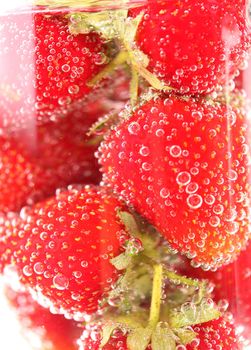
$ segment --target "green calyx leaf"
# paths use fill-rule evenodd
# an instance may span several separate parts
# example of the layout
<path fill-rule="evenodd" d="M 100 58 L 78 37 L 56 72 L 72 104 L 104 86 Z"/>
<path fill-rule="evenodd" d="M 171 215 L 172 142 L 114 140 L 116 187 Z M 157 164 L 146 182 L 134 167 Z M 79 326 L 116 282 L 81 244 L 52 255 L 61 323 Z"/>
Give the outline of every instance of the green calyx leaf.
<path fill-rule="evenodd" d="M 138 236 L 139 231 L 137 223 L 133 215 L 130 213 L 126 211 L 122 211 L 118 210 L 117 213 L 118 216 L 125 226 L 130 235 L 134 237 Z"/>
<path fill-rule="evenodd" d="M 127 268 L 130 264 L 132 260 L 132 256 L 130 255 L 126 252 L 125 252 L 112 259 L 111 258 L 110 263 L 118 270 L 123 270 Z"/>
<path fill-rule="evenodd" d="M 181 328 L 179 329 L 173 329 L 173 331 L 178 338 L 179 338 L 179 342 L 184 345 L 190 344 L 196 337 L 197 335 L 198 334 L 191 329 L 189 328 Z"/>
<path fill-rule="evenodd" d="M 174 310 L 170 312 L 169 319 L 169 323 L 172 328 L 180 328 L 190 326 L 192 326 L 210 321 L 219 318 L 221 314 L 217 308 L 215 307 L 213 303 L 209 303 L 206 299 L 203 299 L 199 305 L 190 302 L 182 305 L 179 310 Z"/>
<path fill-rule="evenodd" d="M 148 346 L 151 340 L 153 329 L 149 327 L 145 328 L 142 327 L 138 328 L 137 328 L 131 331 L 127 338 L 127 346 L 129 350 L 145 350 Z"/>
<path fill-rule="evenodd" d="M 104 319 L 108 318 L 108 319 L 107 323 L 102 326 L 102 338 L 100 346 L 102 348 L 108 343 L 113 333 L 116 329 L 127 330 L 128 332 L 138 328 L 140 327 L 144 318 L 144 314 L 135 314 L 131 316 L 125 315 L 115 315 L 107 314 L 109 315 L 104 315 Z"/>
<path fill-rule="evenodd" d="M 136 256 L 142 251 L 144 250 L 143 246 L 140 240 L 136 236 L 136 235 L 140 235 L 139 232 L 137 224 L 132 214 L 128 212 L 124 211 L 118 211 L 118 215 L 121 220 L 124 224 L 127 230 L 131 237 L 126 243 L 126 247 L 124 252 L 118 256 L 110 260 L 111 264 L 118 270 L 122 270 L 128 268 L 128 267 L 132 262 L 132 258 Z"/>
<path fill-rule="evenodd" d="M 175 350 L 176 348 L 176 341 L 174 333 L 172 332 L 167 323 L 163 323 L 159 322 L 155 330 L 153 331 L 151 341 L 151 346 L 152 350 Z"/>
<path fill-rule="evenodd" d="M 91 32 L 96 32 L 100 34 L 104 40 L 109 41 L 113 40 L 121 36 L 124 31 L 125 19 L 126 21 L 128 10 L 114 10 L 115 11 L 87 12 L 83 12 L 72 14 L 68 16 L 70 21 L 69 28 L 70 32 L 75 35 L 80 34 L 87 34 Z"/>
<path fill-rule="evenodd" d="M 118 325 L 115 323 L 108 323 L 108 324 L 103 326 L 102 329 L 102 340 L 100 346 L 102 348 L 107 344 L 111 336 L 114 331 L 114 330 L 118 328 Z"/>

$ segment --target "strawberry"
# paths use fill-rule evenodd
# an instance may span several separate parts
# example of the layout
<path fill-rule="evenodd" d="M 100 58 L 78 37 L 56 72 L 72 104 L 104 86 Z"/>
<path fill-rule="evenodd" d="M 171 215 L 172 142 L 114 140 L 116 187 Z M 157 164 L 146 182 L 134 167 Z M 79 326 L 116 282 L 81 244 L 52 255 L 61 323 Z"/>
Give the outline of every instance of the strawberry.
<path fill-rule="evenodd" d="M 104 174 L 103 181 L 125 200 L 133 206 L 135 210 L 153 224 L 168 241 L 172 248 L 181 252 L 205 268 L 217 268 L 235 259 L 248 240 L 250 233 L 249 221 L 250 189 L 249 179 L 250 173 L 250 152 L 248 144 L 248 122 L 241 108 L 235 109 L 220 103 L 197 99 L 184 99 L 173 96 L 157 96 L 146 101 L 139 107 L 132 110 L 131 115 L 127 112 L 125 120 L 107 135 L 99 150 L 98 156 Z"/>
<path fill-rule="evenodd" d="M 136 45 L 150 60 L 147 69 L 154 74 L 168 86 L 172 87 L 182 94 L 194 94 L 211 92 L 218 87 L 226 85 L 227 81 L 235 76 L 239 67 L 247 57 L 247 52 L 250 46 L 250 39 L 246 8 L 246 2 L 242 0 L 223 0 L 219 2 L 210 2 L 203 0 L 171 1 L 156 0 L 158 1 L 147 1 L 147 4 L 137 9 L 130 11 L 130 16 L 134 17 L 143 11 L 144 15 L 138 27 L 136 38 Z"/>
<path fill-rule="evenodd" d="M 62 15 L 53 15 L 49 12 L 37 13 L 34 7 L 34 11 L 2 17 L 0 32 L 1 40 L 0 44 L 1 74 L 0 98 L 1 121 L 2 126 L 9 128 L 26 127 L 32 127 L 36 118 L 43 121 L 48 120 L 59 110 L 60 115 L 72 102 L 86 97 L 92 89 L 86 85 L 88 80 L 102 68 L 106 58 L 104 44 L 96 33 L 78 35 L 74 36 L 70 34 L 67 19 Z M 15 65 L 10 65 L 10 62 L 15 62 Z"/>
<path fill-rule="evenodd" d="M 32 339 L 36 336 L 43 350 L 46 345 L 46 349 L 51 350 L 73 350 L 77 349 L 77 345 L 76 341 L 82 332 L 81 328 L 77 326 L 76 322 L 66 319 L 60 315 L 55 315 L 51 313 L 46 309 L 40 306 L 27 291 L 16 291 L 7 286 L 5 289 L 5 294 L 10 304 L 14 309 L 22 326 L 25 336 Z"/>
<path fill-rule="evenodd" d="M 183 345 L 178 345 L 178 347 L 170 347 L 170 349 L 190 350 L 194 349 L 199 350 L 215 349 L 230 350 L 237 350 L 241 349 L 235 330 L 234 325 L 222 317 L 193 327 L 194 331 L 197 333 L 197 337 L 189 344 L 185 346 Z M 90 327 L 90 326 L 85 329 L 82 336 L 78 342 L 79 346 L 79 350 L 99 350 L 102 338 L 102 326 L 98 324 Z M 115 331 L 109 341 L 102 349 L 107 350 L 115 350 L 120 349 L 127 350 L 131 349 L 127 345 L 127 338 L 124 331 Z M 144 349 L 151 350 L 152 348 L 150 345 Z M 165 349 L 160 347 L 156 347 L 156 349 Z"/>
<path fill-rule="evenodd" d="M 15 266 L 20 277 L 21 283 L 30 287 L 41 296 L 46 298 L 51 308 L 56 312 L 60 313 L 64 312 L 69 317 L 76 317 L 80 315 L 89 314 L 98 310 L 100 301 L 104 298 L 121 275 L 111 263 L 110 259 L 118 255 L 125 250 L 124 246 L 127 236 L 124 225 L 117 215 L 117 210 L 123 208 L 123 204 L 108 192 L 98 187 L 87 187 L 81 189 L 77 188 L 57 193 L 57 196 L 40 203 L 29 210 L 22 211 L 21 216 L 15 223 L 1 243 L 2 264 L 10 262 Z"/>

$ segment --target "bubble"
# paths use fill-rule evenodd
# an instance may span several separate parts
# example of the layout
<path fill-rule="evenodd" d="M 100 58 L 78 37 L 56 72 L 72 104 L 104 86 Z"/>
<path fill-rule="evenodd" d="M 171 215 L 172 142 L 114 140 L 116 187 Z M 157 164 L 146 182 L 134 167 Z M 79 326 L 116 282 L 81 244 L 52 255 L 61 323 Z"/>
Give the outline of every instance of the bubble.
<path fill-rule="evenodd" d="M 197 175 L 199 173 L 199 169 L 196 167 L 194 167 L 190 169 L 191 174 L 193 175 Z"/>
<path fill-rule="evenodd" d="M 71 94 L 78 94 L 78 93 L 80 89 L 78 85 L 71 85 L 70 87 L 69 85 L 68 92 Z"/>
<path fill-rule="evenodd" d="M 222 204 L 218 204 L 213 207 L 213 212 L 218 215 L 221 215 L 222 214 L 224 210 L 224 206 Z"/>
<path fill-rule="evenodd" d="M 32 275 L 33 273 L 32 269 L 29 265 L 25 265 L 27 266 L 24 266 L 23 271 L 24 275 L 28 277 Z"/>
<path fill-rule="evenodd" d="M 236 234 L 239 230 L 239 223 L 235 222 L 227 222 L 225 226 L 225 229 L 228 234 Z"/>
<path fill-rule="evenodd" d="M 60 290 L 64 290 L 68 288 L 69 284 L 69 279 L 65 276 L 62 274 L 57 274 L 53 279 L 53 283 L 56 289 Z"/>
<path fill-rule="evenodd" d="M 165 136 L 164 135 L 165 133 L 163 129 L 158 129 L 156 132 L 156 136 L 159 137 Z"/>
<path fill-rule="evenodd" d="M 211 139 L 217 136 L 217 131 L 214 129 L 210 129 L 209 132 L 209 138 Z"/>
<path fill-rule="evenodd" d="M 73 274 L 74 277 L 77 278 L 77 279 L 82 277 L 82 272 L 80 271 L 74 271 Z"/>
<path fill-rule="evenodd" d="M 128 129 L 129 133 L 133 135 L 137 135 L 139 132 L 141 128 L 139 124 L 140 123 L 135 122 L 131 122 L 128 127 Z"/>
<path fill-rule="evenodd" d="M 186 172 L 181 172 L 177 175 L 176 180 L 176 181 L 180 186 L 184 186 L 188 185 L 191 180 L 191 176 L 190 173 Z"/>
<path fill-rule="evenodd" d="M 137 255 L 138 253 L 144 249 L 142 243 L 139 239 L 135 238 L 131 238 L 131 239 L 127 241 L 126 247 L 128 254 L 134 256 L 132 255 Z"/>
<path fill-rule="evenodd" d="M 181 155 L 182 151 L 181 147 L 177 145 L 174 145 L 170 147 L 170 155 L 175 158 L 179 157 Z"/>
<path fill-rule="evenodd" d="M 34 266 L 34 269 L 35 273 L 39 275 L 39 274 L 43 274 L 44 272 L 44 266 L 41 262 L 37 262 Z"/>
<path fill-rule="evenodd" d="M 201 196 L 197 194 L 192 194 L 188 196 L 187 201 L 188 206 L 192 209 L 196 209 L 200 208 L 203 202 L 203 200 Z"/>
<path fill-rule="evenodd" d="M 62 68 L 62 71 L 66 73 L 70 71 L 70 66 L 68 64 L 64 64 L 61 68 Z"/>
<path fill-rule="evenodd" d="M 88 266 L 88 262 L 86 261 L 81 261 L 80 265 L 84 268 L 87 268 Z"/>
<path fill-rule="evenodd" d="M 160 195 L 162 198 L 166 198 L 170 196 L 170 191 L 166 188 L 162 188 L 160 191 Z"/>
<path fill-rule="evenodd" d="M 199 121 L 202 120 L 202 113 L 198 111 L 194 111 L 193 113 L 192 111 L 192 116 L 194 119 Z"/>
<path fill-rule="evenodd" d="M 186 193 L 192 194 L 193 193 L 197 192 L 197 191 L 199 187 L 200 186 L 196 183 L 194 182 L 189 183 L 186 187 Z"/>
<path fill-rule="evenodd" d="M 139 153 L 143 156 L 148 156 L 150 152 L 149 148 L 145 146 L 142 146 L 140 149 Z"/>
<path fill-rule="evenodd" d="M 148 171 L 150 171 L 152 168 L 151 164 L 150 164 L 146 162 L 145 161 L 142 165 L 143 170 Z"/>
<path fill-rule="evenodd" d="M 234 181 L 238 178 L 238 175 L 236 171 L 231 169 L 231 170 L 228 171 L 226 175 L 226 176 L 229 180 Z"/>
<path fill-rule="evenodd" d="M 211 194 L 207 194 L 209 195 L 206 195 L 204 199 L 205 203 L 209 205 L 213 205 L 215 201 L 215 197 Z"/>
<path fill-rule="evenodd" d="M 220 222 L 220 220 L 218 216 L 212 216 L 211 218 L 210 216 L 209 223 L 212 227 L 216 227 L 219 226 Z"/>
<path fill-rule="evenodd" d="M 64 97 L 60 97 L 58 100 L 59 105 L 64 106 L 69 105 L 71 102 L 71 98 L 68 96 Z"/>

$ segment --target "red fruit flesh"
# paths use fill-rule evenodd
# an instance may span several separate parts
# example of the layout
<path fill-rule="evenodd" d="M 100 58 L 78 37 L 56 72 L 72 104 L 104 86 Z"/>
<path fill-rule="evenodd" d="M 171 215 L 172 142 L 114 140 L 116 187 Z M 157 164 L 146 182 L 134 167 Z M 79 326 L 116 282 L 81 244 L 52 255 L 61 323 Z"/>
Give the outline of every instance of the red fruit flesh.
<path fill-rule="evenodd" d="M 213 349 L 232 350 L 241 350 L 242 346 L 238 339 L 237 335 L 234 328 L 233 324 L 221 317 L 221 318 L 199 325 L 193 327 L 194 331 L 198 334 L 197 338 L 199 339 L 199 342 L 195 342 L 191 344 L 186 346 L 186 350 L 209 350 Z"/>
<path fill-rule="evenodd" d="M 86 83 L 102 69 L 105 55 L 103 43 L 98 35 L 94 33 L 74 36 L 69 33 L 68 20 L 62 15 L 53 16 L 49 13 L 41 14 L 32 12 L 2 17 L 0 32 L 1 39 L 0 46 L 0 57 L 1 65 L 0 69 L 1 79 L 0 95 L 1 125 L 9 129 L 20 127 L 32 128 L 37 119 L 44 121 L 49 120 L 51 116 L 55 114 L 55 109 L 59 109 L 61 113 L 74 101 L 87 96 L 91 89 Z M 14 66 L 9 64 L 15 62 Z"/>
<path fill-rule="evenodd" d="M 225 86 L 236 73 L 238 68 L 248 56 L 247 52 L 250 46 L 249 30 L 247 16 L 246 1 L 242 0 L 232 1 L 234 0 L 211 1 L 199 0 L 173 1 L 149 1 L 146 5 L 130 12 L 131 16 L 135 16 L 142 11 L 144 15 L 138 29 L 136 41 L 137 45 L 150 59 L 148 69 L 168 85 L 176 89 L 181 93 L 190 94 L 207 93 L 216 89 L 217 85 Z"/>
<path fill-rule="evenodd" d="M 194 262 L 207 268 L 217 268 L 236 258 L 242 248 L 246 245 L 250 232 L 249 208 L 250 204 L 250 151 L 248 146 L 249 132 L 248 122 L 242 110 L 235 110 L 228 106 L 195 99 L 185 100 L 173 96 L 153 99 L 137 108 L 128 119 L 112 130 L 100 147 L 100 162 L 104 176 L 104 183 L 108 185 L 159 230 L 173 248 L 194 259 Z"/>
<path fill-rule="evenodd" d="M 31 296 L 27 291 L 20 291 L 16 292 L 9 287 L 7 287 L 5 291 L 6 296 L 11 305 L 15 310 L 22 327 L 25 336 L 32 340 L 35 335 L 41 344 L 41 349 L 56 350 L 73 350 L 77 349 L 77 340 L 83 330 L 73 321 L 65 319 L 63 316 L 51 314 L 47 309 L 40 306 Z"/>
<path fill-rule="evenodd" d="M 123 245 L 127 236 L 124 225 L 117 216 L 117 209 L 124 208 L 122 204 L 105 190 L 93 187 L 86 187 L 82 189 L 73 189 L 59 194 L 55 197 L 38 204 L 32 209 L 21 214 L 22 219 L 17 220 L 13 229 L 9 231 L 9 235 L 2 242 L 1 253 L 2 265 L 10 262 L 16 267 L 21 283 L 31 287 L 34 291 L 38 292 L 38 296 L 47 297 L 48 305 L 57 313 L 64 313 L 71 317 L 92 313 L 98 310 L 100 301 L 105 297 L 121 274 L 110 264 L 110 259 L 124 251 Z"/>

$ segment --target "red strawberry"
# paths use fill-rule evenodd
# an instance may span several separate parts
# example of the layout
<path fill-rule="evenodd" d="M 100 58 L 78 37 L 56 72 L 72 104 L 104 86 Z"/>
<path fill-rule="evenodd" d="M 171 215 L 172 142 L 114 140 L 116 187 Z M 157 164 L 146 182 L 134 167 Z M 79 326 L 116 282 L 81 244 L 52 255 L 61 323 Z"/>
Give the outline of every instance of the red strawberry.
<path fill-rule="evenodd" d="M 201 0 L 171 1 L 156 0 L 158 1 L 148 1 L 146 5 L 130 12 L 133 17 L 143 11 L 144 16 L 138 28 L 136 40 L 137 46 L 150 58 L 148 69 L 167 85 L 177 89 L 181 93 L 195 94 L 200 93 L 207 93 L 214 90 L 218 86 L 225 85 L 236 73 L 239 66 L 247 57 L 247 51 L 250 46 L 250 41 L 245 0 L 223 0 L 218 2 Z"/>
<path fill-rule="evenodd" d="M 109 260 L 124 251 L 124 244 L 127 237 L 124 225 L 117 215 L 117 209 L 124 208 L 122 204 L 104 189 L 93 187 L 86 187 L 82 189 L 74 189 L 57 194 L 57 196 L 39 204 L 29 211 L 23 212 L 20 219 L 9 233 L 2 244 L 2 265 L 11 259 L 12 263 L 17 269 L 22 283 L 30 287 L 40 295 L 47 298 L 49 305 L 55 312 L 64 313 L 71 317 L 82 316 L 97 311 L 101 300 L 110 290 L 120 275 Z"/>
<path fill-rule="evenodd" d="M 55 109 L 59 109 L 60 114 L 68 107 L 70 103 L 84 97 L 89 93 L 90 89 L 87 85 L 88 80 L 102 69 L 105 59 L 104 46 L 99 36 L 94 33 L 74 36 L 69 33 L 68 20 L 62 15 L 53 15 L 49 13 L 38 13 L 32 12 L 15 14 L 1 18 L 0 40 L 1 77 L 0 94 L 1 124 L 6 127 L 18 127 L 23 126 L 32 128 L 37 116 L 39 120 L 49 120 L 51 116 L 55 114 Z M 15 62 L 14 66 L 9 62 Z"/>
<path fill-rule="evenodd" d="M 197 338 L 190 344 L 185 346 L 183 345 L 178 345 L 176 349 L 185 350 L 185 349 L 190 350 L 194 349 L 199 350 L 215 349 L 228 350 L 237 350 L 241 349 L 234 327 L 230 322 L 221 317 L 221 318 L 199 325 L 193 327 L 194 331 L 198 334 Z M 101 326 L 97 325 L 85 329 L 82 336 L 78 342 L 79 346 L 79 350 L 96 350 L 100 349 L 101 339 L 102 339 Z M 103 348 L 103 350 L 128 350 L 126 342 L 126 335 L 121 332 L 117 331 L 110 339 L 108 343 Z M 147 350 L 152 350 L 151 346 L 147 346 Z M 136 344 L 134 349 L 137 349 Z M 162 348 L 156 348 L 157 349 L 164 349 Z"/>
<path fill-rule="evenodd" d="M 249 178 L 250 174 L 250 152 L 248 144 L 248 123 L 242 111 L 216 102 L 212 103 L 204 100 L 184 99 L 171 96 L 152 99 L 133 111 L 130 116 L 110 133 L 100 147 L 100 162 L 104 176 L 104 182 L 129 203 L 144 217 L 150 221 L 170 243 L 171 247 L 185 254 L 196 262 L 207 268 L 215 268 L 232 261 L 246 244 L 250 234 L 249 220 L 250 190 Z"/>
<path fill-rule="evenodd" d="M 45 347 L 49 350 L 72 350 L 77 349 L 77 343 L 76 341 L 82 332 L 81 328 L 73 321 L 65 319 L 63 316 L 51 314 L 47 309 L 40 306 L 31 296 L 27 291 L 20 291 L 16 292 L 9 287 L 7 287 L 5 291 L 6 296 L 11 305 L 15 310 L 22 327 L 25 336 L 32 339 L 35 335 L 41 343 L 41 350 Z"/>

